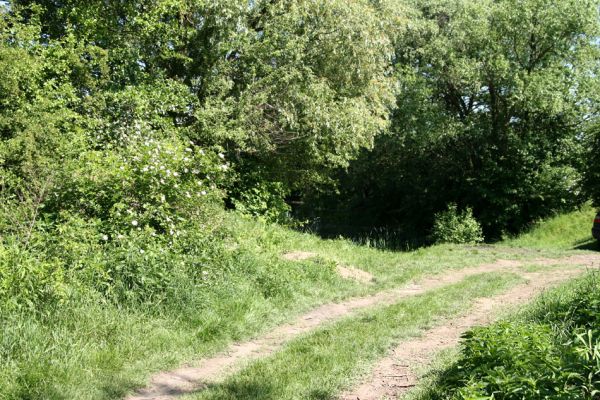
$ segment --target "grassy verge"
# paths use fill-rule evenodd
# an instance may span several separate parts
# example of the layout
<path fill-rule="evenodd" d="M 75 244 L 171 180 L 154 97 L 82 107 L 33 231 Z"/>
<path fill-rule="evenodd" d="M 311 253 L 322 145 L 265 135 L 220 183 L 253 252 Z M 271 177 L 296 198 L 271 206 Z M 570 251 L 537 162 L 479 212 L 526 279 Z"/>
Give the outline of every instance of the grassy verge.
<path fill-rule="evenodd" d="M 158 301 L 114 303 L 93 292 L 75 293 L 67 302 L 42 308 L 36 313 L 26 310 L 0 311 L 0 399 L 110 399 L 122 397 L 129 389 L 141 386 L 152 372 L 175 367 L 183 362 L 214 353 L 229 343 L 256 335 L 319 304 L 374 292 L 429 274 L 492 261 L 500 255 L 496 252 L 445 246 L 409 253 L 385 252 L 357 246 L 344 241 L 323 241 L 313 236 L 238 218 L 231 214 L 228 219 L 231 235 L 224 239 L 225 250 L 216 264 L 205 265 L 200 283 L 178 278 L 169 296 Z M 339 277 L 334 270 L 336 262 L 364 269 L 375 274 L 375 283 L 367 285 Z M 286 261 L 281 258 L 281 254 L 292 250 L 310 250 L 319 254 L 315 259 L 302 261 Z M 193 261 L 175 254 L 184 263 Z"/>
<path fill-rule="evenodd" d="M 570 282 L 541 296 L 538 300 L 520 312 L 488 327 L 474 329 L 466 335 L 459 352 L 448 352 L 428 371 L 420 385 L 407 399 L 414 400 L 501 399 L 509 400 L 542 398 L 553 399 L 597 399 L 600 391 L 600 281 L 597 274 L 591 273 L 584 277 Z"/>
<path fill-rule="evenodd" d="M 296 340 L 274 356 L 254 363 L 222 384 L 214 386 L 209 390 L 189 398 L 200 399 L 328 399 L 350 384 L 353 379 L 366 371 L 368 365 L 382 355 L 396 342 L 402 339 L 415 336 L 441 318 L 453 316 L 461 312 L 477 297 L 497 293 L 521 281 L 518 276 L 511 274 L 484 274 L 470 277 L 459 283 L 402 301 L 394 305 L 367 311 L 324 328 Z"/>

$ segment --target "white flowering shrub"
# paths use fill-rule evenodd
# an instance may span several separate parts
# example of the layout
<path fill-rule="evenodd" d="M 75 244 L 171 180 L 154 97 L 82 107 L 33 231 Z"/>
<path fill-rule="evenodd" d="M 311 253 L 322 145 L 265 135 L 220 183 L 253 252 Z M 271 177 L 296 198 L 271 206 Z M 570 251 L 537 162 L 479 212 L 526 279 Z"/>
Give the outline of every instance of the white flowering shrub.
<path fill-rule="evenodd" d="M 208 205 L 220 200 L 222 196 L 219 185 L 227 174 L 229 167 L 222 154 L 200 148 L 193 143 L 174 138 L 157 138 L 139 133 L 122 138 L 118 146 L 112 143 L 95 150 L 86 151 L 72 164 L 76 167 L 69 171 L 70 177 L 64 179 L 64 188 L 59 187 L 51 197 L 55 207 L 81 213 L 86 216 L 100 219 L 103 223 L 107 240 L 132 230 L 150 229 L 156 234 L 177 235 L 180 223 L 193 219 L 203 218 Z"/>

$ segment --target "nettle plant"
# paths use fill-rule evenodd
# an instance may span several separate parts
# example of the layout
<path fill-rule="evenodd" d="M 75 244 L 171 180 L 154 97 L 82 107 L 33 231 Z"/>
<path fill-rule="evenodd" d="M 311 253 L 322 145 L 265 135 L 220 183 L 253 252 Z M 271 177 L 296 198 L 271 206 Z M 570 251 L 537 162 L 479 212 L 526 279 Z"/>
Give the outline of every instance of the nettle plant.
<path fill-rule="evenodd" d="M 161 137 L 137 121 L 131 131 L 123 132 L 115 139 L 104 142 L 100 136 L 96 138 L 99 142 L 95 149 L 84 152 L 73 163 L 74 168 L 67 168 L 68 178 L 63 180 L 65 186 L 55 191 L 53 200 L 63 208 L 67 205 L 73 210 L 103 221 L 104 241 L 124 235 L 133 230 L 149 229 L 155 234 L 179 235 L 178 224 L 194 219 L 203 218 L 210 205 L 220 200 L 222 196 L 219 187 L 227 175 L 229 166 L 222 153 L 201 148 L 194 143 L 177 137 Z"/>

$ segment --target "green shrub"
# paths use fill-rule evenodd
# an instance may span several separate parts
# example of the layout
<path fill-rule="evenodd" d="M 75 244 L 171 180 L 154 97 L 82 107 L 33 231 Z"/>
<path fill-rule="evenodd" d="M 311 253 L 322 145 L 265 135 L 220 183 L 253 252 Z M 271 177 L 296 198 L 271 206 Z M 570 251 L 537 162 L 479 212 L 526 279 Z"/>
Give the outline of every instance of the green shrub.
<path fill-rule="evenodd" d="M 204 150 L 192 144 L 185 144 L 179 139 L 156 139 L 140 132 L 129 136 L 115 149 L 108 146 L 101 150 L 91 150 L 84 153 L 73 163 L 73 167 L 51 193 L 47 206 L 48 211 L 66 209 L 103 221 L 104 228 L 109 236 L 123 234 L 131 230 L 141 230 L 145 227 L 151 228 L 158 233 L 177 234 L 176 224 L 201 217 L 208 204 L 220 200 L 220 191 L 216 188 L 228 166 L 218 155 Z"/>
<path fill-rule="evenodd" d="M 468 243 L 478 243 L 484 240 L 481 226 L 473 216 L 472 209 L 468 208 L 461 212 L 458 212 L 456 204 L 449 204 L 447 210 L 436 214 L 433 231 L 433 238 L 436 243 L 455 243 L 459 244 Z"/>
<path fill-rule="evenodd" d="M 468 333 L 465 340 L 463 357 L 460 361 L 457 376 L 459 382 L 466 385 L 455 394 L 456 399 L 468 399 L 487 398 L 493 394 L 499 399 L 529 399 L 562 396 L 573 398 L 577 390 L 571 389 L 569 371 L 563 369 L 561 355 L 553 341 L 553 333 L 549 326 L 543 325 L 514 324 L 509 322 L 503 322 L 490 327 L 478 328 Z"/>
<path fill-rule="evenodd" d="M 245 214 L 261 218 L 268 222 L 274 222 L 285 223 L 290 221 L 290 214 L 291 208 L 285 201 L 285 197 L 287 192 L 283 184 L 279 182 L 265 182 L 258 181 L 254 186 L 239 193 L 238 198 L 233 200 L 236 209 Z"/>
<path fill-rule="evenodd" d="M 45 259 L 42 254 L 33 254 L 27 251 L 17 244 L 11 245 L 0 245 L 0 310 L 28 309 L 34 311 L 38 305 L 43 304 L 50 306 L 55 305 L 66 299 L 68 294 L 63 265 L 58 259 Z"/>

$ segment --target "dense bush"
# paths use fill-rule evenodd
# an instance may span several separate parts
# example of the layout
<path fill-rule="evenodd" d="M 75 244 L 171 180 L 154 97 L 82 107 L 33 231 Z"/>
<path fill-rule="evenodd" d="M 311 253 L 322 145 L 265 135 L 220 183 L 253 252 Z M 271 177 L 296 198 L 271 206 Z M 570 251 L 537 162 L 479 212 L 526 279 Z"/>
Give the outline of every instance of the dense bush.
<path fill-rule="evenodd" d="M 483 236 L 481 227 L 477 221 L 473 216 L 472 210 L 468 208 L 460 212 L 457 209 L 456 204 L 450 204 L 446 210 L 435 215 L 435 219 L 433 231 L 433 240 L 437 243 L 455 243 L 459 244 L 468 243 L 478 243 L 483 241 Z"/>

